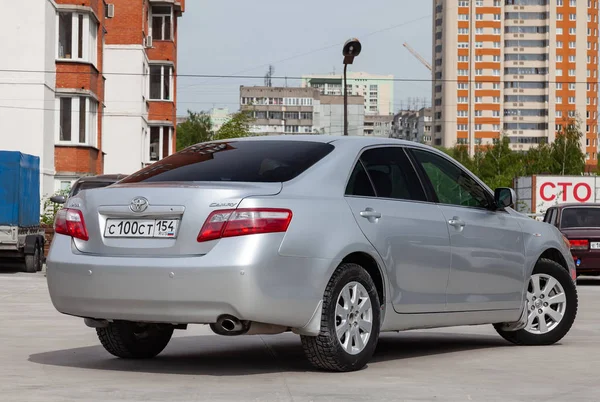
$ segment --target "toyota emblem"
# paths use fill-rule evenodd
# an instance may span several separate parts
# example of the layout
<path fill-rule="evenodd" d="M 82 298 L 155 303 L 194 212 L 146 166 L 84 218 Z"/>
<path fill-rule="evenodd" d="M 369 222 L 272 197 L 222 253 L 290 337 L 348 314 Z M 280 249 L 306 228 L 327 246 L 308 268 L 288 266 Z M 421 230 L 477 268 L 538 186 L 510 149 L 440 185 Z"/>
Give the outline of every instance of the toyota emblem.
<path fill-rule="evenodd" d="M 132 200 L 132 201 L 130 205 L 130 209 L 134 212 L 139 213 L 143 212 L 148 208 L 149 204 L 148 200 L 146 198 L 142 197 L 137 197 Z"/>

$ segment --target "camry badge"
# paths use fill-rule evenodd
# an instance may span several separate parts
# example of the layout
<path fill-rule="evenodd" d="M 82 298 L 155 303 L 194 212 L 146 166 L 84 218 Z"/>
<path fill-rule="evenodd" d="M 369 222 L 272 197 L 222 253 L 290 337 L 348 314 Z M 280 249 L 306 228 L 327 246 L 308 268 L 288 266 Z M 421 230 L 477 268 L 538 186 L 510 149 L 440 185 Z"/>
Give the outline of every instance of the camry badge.
<path fill-rule="evenodd" d="M 149 203 L 147 199 L 143 197 L 135 197 L 131 202 L 130 207 L 131 211 L 138 213 L 144 212 L 148 207 Z"/>

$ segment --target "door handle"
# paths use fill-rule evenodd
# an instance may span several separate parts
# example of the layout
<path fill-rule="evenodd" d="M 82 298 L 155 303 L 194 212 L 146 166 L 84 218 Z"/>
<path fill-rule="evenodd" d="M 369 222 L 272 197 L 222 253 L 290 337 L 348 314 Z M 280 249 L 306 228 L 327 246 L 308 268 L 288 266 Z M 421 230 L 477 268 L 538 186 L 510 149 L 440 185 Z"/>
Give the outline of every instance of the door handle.
<path fill-rule="evenodd" d="M 361 216 L 370 220 L 374 219 L 378 219 L 381 218 L 382 214 L 370 208 L 366 208 L 365 210 L 360 212 L 360 214 Z"/>
<path fill-rule="evenodd" d="M 448 224 L 458 229 L 464 228 L 466 225 L 464 221 L 457 217 L 455 217 L 449 220 L 448 219 Z"/>

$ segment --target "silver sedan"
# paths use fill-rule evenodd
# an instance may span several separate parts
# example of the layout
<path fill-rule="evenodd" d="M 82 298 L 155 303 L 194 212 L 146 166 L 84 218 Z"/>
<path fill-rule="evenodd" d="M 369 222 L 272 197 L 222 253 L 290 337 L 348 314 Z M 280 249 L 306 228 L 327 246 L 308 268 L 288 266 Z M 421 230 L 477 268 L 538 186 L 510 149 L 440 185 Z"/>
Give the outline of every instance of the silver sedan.
<path fill-rule="evenodd" d="M 575 320 L 578 302 L 575 281 L 575 266 L 568 242 L 555 227 L 514 212 L 515 192 L 507 187 L 493 191 L 453 159 L 431 147 L 392 139 L 321 136 L 272 136 L 204 143 L 192 146 L 139 171 L 106 188 L 87 190 L 70 199 L 55 219 L 56 234 L 47 260 L 47 280 L 52 301 L 58 312 L 83 318 L 109 353 L 122 358 L 152 358 L 166 347 L 174 331 L 192 324 L 209 324 L 215 333 L 228 336 L 293 332 L 299 335 L 307 357 L 317 368 L 335 371 L 356 371 L 369 363 L 381 332 L 492 323 L 500 335 L 514 344 L 539 345 L 553 344 L 565 336 Z"/>

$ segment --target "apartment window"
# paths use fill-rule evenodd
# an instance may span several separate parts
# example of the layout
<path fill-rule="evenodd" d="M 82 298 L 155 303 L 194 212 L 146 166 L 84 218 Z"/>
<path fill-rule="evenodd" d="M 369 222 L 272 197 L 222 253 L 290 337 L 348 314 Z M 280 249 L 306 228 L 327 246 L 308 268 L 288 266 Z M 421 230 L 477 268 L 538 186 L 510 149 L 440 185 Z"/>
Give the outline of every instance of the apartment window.
<path fill-rule="evenodd" d="M 500 89 L 500 83 L 493 83 L 493 89 Z"/>
<path fill-rule="evenodd" d="M 563 115 L 561 110 L 556 110 L 556 117 L 558 118 L 562 118 Z"/>
<path fill-rule="evenodd" d="M 558 104 L 562 104 L 563 102 L 563 100 L 561 96 L 558 96 L 556 99 L 556 103 Z"/>
<path fill-rule="evenodd" d="M 483 83 L 481 82 L 476 82 L 475 84 L 475 88 L 478 89 L 482 89 L 483 87 Z"/>
<path fill-rule="evenodd" d="M 494 14 L 494 21 L 500 21 L 501 19 L 501 14 Z"/>
<path fill-rule="evenodd" d="M 469 15 L 467 14 L 459 14 L 458 16 L 458 20 L 469 20 Z"/>
<path fill-rule="evenodd" d="M 501 42 L 493 42 L 493 47 L 496 48 L 500 48 L 501 46 Z"/>
<path fill-rule="evenodd" d="M 468 103 L 468 97 L 458 97 L 457 100 L 458 103 Z"/>
<path fill-rule="evenodd" d="M 483 102 L 483 98 L 484 97 L 479 96 L 475 97 L 475 102 L 477 103 L 481 103 Z"/>
<path fill-rule="evenodd" d="M 563 14 L 561 13 L 557 13 L 557 19 L 558 21 L 562 21 L 563 19 Z"/>
<path fill-rule="evenodd" d="M 463 69 L 459 69 L 457 72 L 458 75 L 461 76 L 467 76 L 468 74 L 468 70 Z"/>
<path fill-rule="evenodd" d="M 561 27 L 557 28 L 556 27 L 556 31 L 557 35 L 562 35 L 563 33 L 563 28 Z"/>
<path fill-rule="evenodd" d="M 558 0 L 556 1 L 557 5 L 558 6 L 563 6 L 563 0 Z"/>
<path fill-rule="evenodd" d="M 563 74 L 563 73 L 562 69 L 557 69 L 556 72 L 556 76 L 562 76 Z"/>
<path fill-rule="evenodd" d="M 461 7 L 469 7 L 469 1 L 467 0 L 459 0 L 458 2 L 458 6 Z"/>
<path fill-rule="evenodd" d="M 98 104 L 93 98 L 82 96 L 77 97 L 60 97 L 57 99 L 58 107 L 58 134 L 57 143 L 62 144 L 83 145 L 95 147 L 97 140 L 97 129 L 98 119 L 97 114 L 98 108 Z"/>
<path fill-rule="evenodd" d="M 563 42 L 561 41 L 557 41 L 556 44 L 557 48 L 563 48 Z"/>
<path fill-rule="evenodd" d="M 150 162 L 158 161 L 168 156 L 172 153 L 172 144 L 173 140 L 172 133 L 172 128 L 167 126 L 150 126 L 149 152 L 148 155 Z"/>
<path fill-rule="evenodd" d="M 569 97 L 568 100 L 569 104 L 575 104 L 576 102 L 576 98 L 574 97 Z"/>
<path fill-rule="evenodd" d="M 483 114 L 482 110 L 476 110 L 475 113 L 475 117 L 482 117 L 483 115 Z"/>
<path fill-rule="evenodd" d="M 577 18 L 575 13 L 570 13 L 569 16 L 569 20 L 572 21 L 576 21 Z"/>
<path fill-rule="evenodd" d="M 557 55 L 556 58 L 556 62 L 559 63 L 563 62 L 563 56 L 561 55 Z"/>
<path fill-rule="evenodd" d="M 458 42 L 458 45 L 457 43 L 458 48 L 467 48 L 469 47 L 469 43 L 467 42 Z"/>
<path fill-rule="evenodd" d="M 573 28 L 569 28 L 569 34 L 572 35 L 576 35 L 576 28 L 572 27 Z"/>
<path fill-rule="evenodd" d="M 476 14 L 476 20 L 483 20 L 483 14 Z"/>
<path fill-rule="evenodd" d="M 494 55 L 493 57 L 493 61 L 495 62 L 499 62 L 501 61 L 501 57 L 498 55 Z"/>
<path fill-rule="evenodd" d="M 570 7 L 576 7 L 576 0 L 570 0 Z"/>
<path fill-rule="evenodd" d="M 500 76 L 500 70 L 498 69 L 494 69 L 493 74 L 495 76 Z"/>
<path fill-rule="evenodd" d="M 79 60 L 95 64 L 97 63 L 97 44 L 98 24 L 94 18 L 89 14 L 85 13 L 65 12 L 58 12 L 58 25 L 59 29 L 58 38 L 58 50 L 57 59 Z"/>
<path fill-rule="evenodd" d="M 458 34 L 460 34 L 464 35 L 469 33 L 469 28 L 459 28 L 458 30 Z"/>
<path fill-rule="evenodd" d="M 500 131 L 500 125 L 498 124 L 494 124 L 493 127 L 493 131 Z"/>
<path fill-rule="evenodd" d="M 500 103 L 500 97 L 493 97 L 493 103 Z"/>
<path fill-rule="evenodd" d="M 492 111 L 493 117 L 500 117 L 500 111 L 498 110 L 494 110 Z"/>
<path fill-rule="evenodd" d="M 569 69 L 568 73 L 570 77 L 571 76 L 576 76 L 576 70 L 574 69 Z"/>
<path fill-rule="evenodd" d="M 468 117 L 468 112 L 465 110 L 458 110 L 457 112 L 457 116 L 460 117 Z"/>
<path fill-rule="evenodd" d="M 483 48 L 483 42 L 476 42 L 475 45 L 476 48 Z"/>
<path fill-rule="evenodd" d="M 478 27 L 480 28 L 476 28 L 476 34 L 483 34 L 484 32 L 484 28 Z"/>
<path fill-rule="evenodd" d="M 465 124 L 458 124 L 457 127 L 458 131 L 466 131 L 468 130 L 468 126 Z"/>
<path fill-rule="evenodd" d="M 172 96 L 171 94 L 172 82 L 172 67 L 168 65 L 150 65 L 150 100 L 171 100 Z"/>
<path fill-rule="evenodd" d="M 495 35 L 500 35 L 501 33 L 501 28 L 495 28 L 494 27 L 493 32 Z"/>
<path fill-rule="evenodd" d="M 476 69 L 476 75 L 479 76 L 483 75 L 483 70 L 481 69 Z"/>
<path fill-rule="evenodd" d="M 576 61 L 576 56 L 574 55 L 570 55 L 569 58 L 569 62 L 571 63 L 575 63 Z"/>
<path fill-rule="evenodd" d="M 476 62 L 482 62 L 483 60 L 483 55 L 476 55 L 475 58 L 476 58 Z"/>
<path fill-rule="evenodd" d="M 482 131 L 483 127 L 482 129 L 482 124 L 475 124 L 475 131 Z"/>
<path fill-rule="evenodd" d="M 576 47 L 576 42 L 574 41 L 570 41 L 569 44 L 569 48 L 571 49 L 575 49 Z"/>
<path fill-rule="evenodd" d="M 463 90 L 469 89 L 468 88 L 468 83 L 458 83 L 458 89 Z"/>
<path fill-rule="evenodd" d="M 469 57 L 465 55 L 460 55 L 462 56 L 458 56 L 458 61 L 461 62 L 468 62 L 469 58 Z"/>
<path fill-rule="evenodd" d="M 569 83 L 569 87 L 568 85 L 569 90 L 573 90 L 572 91 L 576 90 L 576 84 L 574 83 Z"/>
<path fill-rule="evenodd" d="M 173 35 L 172 30 L 172 23 L 173 19 L 172 14 L 172 8 L 169 6 L 152 6 L 152 25 L 151 33 L 153 40 L 172 40 Z"/>

